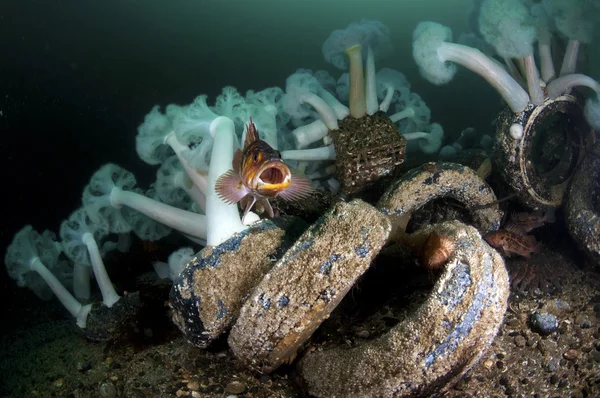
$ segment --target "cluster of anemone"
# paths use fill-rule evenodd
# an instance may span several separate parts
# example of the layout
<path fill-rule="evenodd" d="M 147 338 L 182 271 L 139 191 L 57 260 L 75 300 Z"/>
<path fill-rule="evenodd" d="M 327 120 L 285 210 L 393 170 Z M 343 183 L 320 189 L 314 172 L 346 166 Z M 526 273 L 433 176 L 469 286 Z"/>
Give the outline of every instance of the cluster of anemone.
<path fill-rule="evenodd" d="M 248 227 L 241 222 L 237 205 L 224 203 L 215 192 L 216 179 L 232 167 L 233 154 L 244 140 L 245 125 L 251 116 L 262 139 L 281 152 L 282 158 L 306 172 L 316 185 L 335 191 L 340 187 L 334 177 L 335 167 L 332 163 L 336 155 L 329 132 L 338 128 L 338 121 L 350 116 L 357 119 L 379 112 L 387 112 L 409 140 L 416 141 L 424 152 L 433 153 L 439 149 L 443 135 L 442 127 L 430 121 L 430 110 L 418 95 L 411 92 L 409 83 L 401 72 L 387 68 L 375 71 L 375 58 L 387 55 L 392 49 L 387 28 L 379 22 L 363 20 L 331 34 L 322 46 L 325 59 L 339 69 L 350 71 L 337 79 L 324 71 L 299 70 L 288 77 L 284 90 L 274 87 L 242 94 L 232 87 L 225 87 L 211 106 L 206 95 L 201 95 L 185 106 L 170 104 L 162 111 L 158 105 L 151 109 L 138 129 L 135 149 L 142 161 L 158 167 L 156 181 L 146 190 L 139 189 L 134 174 L 114 164 L 103 165 L 92 176 L 82 195 L 82 206 L 62 222 L 58 239 L 50 232 L 38 233 L 29 225 L 17 233 L 5 256 L 8 273 L 19 285 L 29 287 L 44 298 L 49 298 L 48 286 L 83 327 L 90 307 L 81 303 L 90 300 L 92 273 L 102 295 L 102 304 L 111 308 L 120 298 L 114 289 L 103 262 L 106 253 L 117 248 L 126 252 L 131 232 L 144 241 L 156 241 L 176 230 L 195 244 L 216 246 Z M 158 275 L 175 278 L 190 255 L 190 248 L 184 248 L 185 256 L 175 253 L 168 263 L 155 263 Z M 247 218 L 248 224 L 259 219 L 255 214 Z"/>
<path fill-rule="evenodd" d="M 430 123 L 431 112 L 419 95 L 410 91 L 410 84 L 402 72 L 388 68 L 375 69 L 375 61 L 390 54 L 393 49 L 387 27 L 380 22 L 365 19 L 333 32 L 325 41 L 321 49 L 327 62 L 345 72 L 337 79 L 325 71 L 299 70 L 287 78 L 283 109 L 291 117 L 293 147 L 282 151 L 282 157 L 304 171 L 318 187 L 335 191 L 340 186 L 333 176 L 335 172 L 333 162 L 336 157 L 335 147 L 329 133 L 339 128 L 339 121 L 348 117 L 358 120 L 383 111 L 397 125 L 399 132 L 408 142 L 408 150 L 418 149 L 425 154 L 436 154 L 440 149 L 444 135 L 443 127 L 437 123 Z"/>
<path fill-rule="evenodd" d="M 299 70 L 287 78 L 284 89 L 274 87 L 242 94 L 232 87 L 225 87 L 211 106 L 206 95 L 200 95 L 189 105 L 155 106 L 145 117 L 136 137 L 136 151 L 143 161 L 158 168 L 156 181 L 146 190 L 138 189 L 134 175 L 114 164 L 103 165 L 91 178 L 82 195 L 82 205 L 60 225 L 60 241 L 51 232 L 38 233 L 29 225 L 17 233 L 6 254 L 5 262 L 9 274 L 19 285 L 28 287 L 45 299 L 51 290 L 83 327 L 88 313 L 92 272 L 101 292 L 103 305 L 110 307 L 120 300 L 102 263 L 105 253 L 116 248 L 126 252 L 128 237 L 132 233 L 145 241 L 159 240 L 176 230 L 195 244 L 215 246 L 249 227 L 242 223 L 237 204 L 226 204 L 215 192 L 216 180 L 231 168 L 234 153 L 244 141 L 245 124 L 252 118 L 262 139 L 281 152 L 282 158 L 292 166 L 301 170 L 319 187 L 335 191 L 341 186 L 335 177 L 336 150 L 329 133 L 337 129 L 342 119 L 358 120 L 385 112 L 413 147 L 431 155 L 439 152 L 445 134 L 439 124 L 430 122 L 430 111 L 419 95 L 410 91 L 410 84 L 401 72 L 389 68 L 375 69 L 375 61 L 393 51 L 388 29 L 378 21 L 363 20 L 331 33 L 322 46 L 324 59 L 343 73 L 337 78 L 324 71 Z M 574 73 L 580 44 L 590 42 L 592 21 L 597 11 L 587 0 L 547 0 L 534 4 L 517 0 L 479 0 L 471 15 L 477 26 L 463 41 L 473 45 L 453 44 L 450 29 L 433 22 L 421 22 L 413 33 L 413 55 L 423 77 L 438 85 L 452 80 L 458 63 L 479 74 L 497 90 L 514 113 L 556 97 L 578 85 L 588 86 L 598 94 L 600 87 L 591 77 Z M 175 278 L 195 251 L 184 248 L 171 256 L 168 263 L 156 263 L 155 268 L 160 276 Z M 564 59 L 557 74 L 552 56 L 552 36 L 565 38 L 567 43 Z M 586 103 L 585 114 L 592 127 L 600 127 L 600 101 L 593 95 Z M 473 131 L 467 130 L 441 156 L 458 151 L 473 140 Z M 256 214 L 246 218 L 247 225 L 259 219 Z M 534 58 L 536 42 L 540 70 Z M 490 145 L 488 136 L 481 146 Z"/>
<path fill-rule="evenodd" d="M 232 87 L 225 87 L 211 106 L 206 95 L 200 95 L 190 104 L 183 106 L 172 104 L 161 110 L 159 106 L 153 107 L 137 130 L 136 151 L 143 161 L 158 168 L 156 181 L 146 191 L 137 187 L 134 174 L 114 164 L 103 165 L 92 176 L 82 195 L 82 205 L 60 224 L 58 240 L 49 230 L 39 235 L 30 224 L 17 233 L 7 251 L 5 262 L 9 274 L 21 286 L 28 287 L 47 300 L 52 291 L 83 328 L 90 309 L 92 273 L 102 295 L 102 304 L 110 308 L 120 300 L 102 261 L 107 252 L 116 249 L 127 252 L 130 233 L 145 241 L 156 241 L 176 230 L 195 244 L 216 246 L 248 227 L 241 222 L 237 205 L 224 203 L 215 192 L 216 179 L 232 167 L 233 154 L 244 140 L 245 125 L 251 116 L 262 139 L 281 152 L 283 159 L 302 169 L 313 179 L 315 184 L 335 191 L 339 186 L 334 177 L 335 149 L 327 132 L 338 128 L 338 121 L 347 117 L 358 118 L 394 109 L 390 116 L 406 133 L 408 138 L 420 142 L 424 151 L 437 152 L 444 132 L 439 125 L 429 123 L 430 111 L 418 95 L 410 92 L 410 86 L 403 73 L 387 68 L 375 72 L 375 57 L 386 56 L 391 50 L 388 30 L 381 22 L 362 20 L 332 34 L 323 45 L 324 58 L 336 67 L 350 71 L 337 79 L 324 71 L 299 70 L 288 78 L 284 90 L 274 87 L 242 94 Z M 168 263 L 155 263 L 155 269 L 160 276 L 175 278 L 191 255 L 191 248 L 184 248 L 171 256 Z M 258 220 L 254 214 L 246 219 L 248 224 Z"/>
<path fill-rule="evenodd" d="M 157 105 L 145 117 L 138 129 L 136 148 L 139 157 L 148 164 L 158 166 L 155 182 L 146 191 L 137 187 L 135 175 L 112 163 L 101 166 L 92 176 L 82 193 L 82 205 L 60 224 L 59 240 L 51 231 L 37 232 L 28 224 L 16 234 L 6 253 L 5 262 L 8 273 L 20 286 L 30 288 L 43 299 L 50 299 L 51 291 L 84 329 L 92 304 L 85 304 L 90 300 L 92 273 L 99 289 L 104 307 L 112 308 L 120 299 L 110 279 L 103 260 L 107 252 L 117 249 L 127 252 L 132 232 L 142 241 L 157 241 L 176 231 L 188 239 L 191 244 L 217 246 L 235 234 L 243 231 L 249 227 L 242 223 L 237 205 L 225 203 L 215 192 L 216 180 L 232 167 L 233 156 L 243 140 L 244 125 L 251 117 L 259 130 L 262 138 L 275 148 L 278 147 L 277 125 L 285 125 L 290 117 L 281 110 L 283 91 L 275 87 L 256 92 L 248 91 L 244 97 L 231 87 L 225 87 L 212 106 L 207 105 L 207 96 L 202 95 L 186 106 L 168 105 L 163 113 Z M 155 269 L 160 277 L 176 278 L 195 250 L 183 248 L 170 256 L 168 263 L 154 263 Z M 250 224 L 258 220 L 258 216 L 252 213 L 245 221 Z"/>
<path fill-rule="evenodd" d="M 576 73 L 577 61 L 581 44 L 591 42 L 594 21 L 598 18 L 597 4 L 590 0 L 545 0 L 541 2 L 533 2 L 517 0 L 477 0 L 469 16 L 471 28 L 469 45 L 453 43 L 451 29 L 434 22 L 421 22 L 413 32 L 413 56 L 423 77 L 434 84 L 443 84 L 451 81 L 457 71 L 456 64 L 461 65 L 484 78 L 501 96 L 512 111 L 517 114 L 532 106 L 537 106 L 568 92 L 575 86 L 589 87 L 593 92 L 586 102 L 584 111 L 588 123 L 595 128 L 600 128 L 600 104 L 598 97 L 600 85 L 591 77 Z M 558 69 L 553 58 L 555 38 L 566 42 L 563 58 Z M 519 138 L 519 130 L 511 131 L 513 138 Z"/>
<path fill-rule="evenodd" d="M 9 274 L 19 285 L 34 290 L 40 297 L 47 298 L 49 288 L 76 320 L 83 329 L 92 305 L 84 303 L 90 299 L 90 277 L 92 272 L 102 296 L 102 304 L 110 309 L 120 300 L 107 273 L 103 258 L 106 252 L 118 248 L 123 251 L 128 250 L 127 239 L 132 232 L 145 242 L 159 240 L 175 230 L 195 243 L 206 245 L 217 245 L 247 228 L 241 221 L 237 206 L 225 203 L 215 194 L 215 180 L 231 167 L 234 152 L 238 146 L 235 122 L 246 120 L 239 105 L 237 91 L 227 87 L 211 110 L 206 104 L 204 96 L 185 107 L 169 106 L 165 115 L 155 107 L 147 116 L 138 130 L 137 149 L 141 158 L 150 164 L 161 165 L 157 173 L 157 181 L 144 191 L 136 187 L 136 180 L 133 174 L 114 164 L 106 164 L 93 174 L 82 195 L 82 207 L 73 212 L 60 226 L 60 241 L 49 231 L 39 234 L 29 224 L 17 233 L 7 251 L 5 262 Z M 166 264 L 155 264 L 158 275 L 175 278 L 189 259 L 189 249 L 182 249 L 184 253 L 175 252 Z M 262 102 L 263 113 L 252 110 L 252 116 L 268 135 L 271 110 Z M 248 97 L 258 101 L 269 101 L 265 93 L 249 93 Z M 120 238 L 115 243 L 109 240 L 112 235 Z M 226 113 L 228 117 L 220 116 L 212 111 Z M 255 216 L 248 221 L 257 221 Z"/>

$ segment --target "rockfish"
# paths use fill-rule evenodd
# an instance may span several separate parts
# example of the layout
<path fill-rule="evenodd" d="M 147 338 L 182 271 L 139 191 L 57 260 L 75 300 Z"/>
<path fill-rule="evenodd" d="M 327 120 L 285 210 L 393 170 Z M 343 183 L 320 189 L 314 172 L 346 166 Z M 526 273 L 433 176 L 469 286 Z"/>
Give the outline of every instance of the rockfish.
<path fill-rule="evenodd" d="M 531 253 L 535 253 L 540 252 L 540 247 L 534 236 L 528 235 L 518 226 L 514 224 L 510 224 L 505 227 L 496 231 L 491 232 L 485 235 L 484 238 L 489 245 L 501 251 L 505 255 L 509 257 L 513 254 L 517 254 L 524 257 L 529 258 Z"/>
<path fill-rule="evenodd" d="M 274 212 L 268 200 L 280 196 L 283 200 L 295 201 L 309 196 L 313 190 L 310 180 L 306 176 L 292 172 L 281 158 L 281 154 L 264 141 L 260 139 L 255 125 L 250 117 L 250 122 L 246 126 L 246 135 L 243 150 L 238 149 L 233 156 L 232 168 L 218 178 L 216 182 L 216 191 L 219 197 L 227 203 L 233 204 L 241 201 L 244 208 L 242 222 L 252 207 L 256 204 L 262 205 L 268 213 L 269 217 L 274 217 Z"/>
<path fill-rule="evenodd" d="M 551 223 L 555 222 L 555 216 L 554 209 L 550 209 L 544 213 L 543 211 L 539 210 L 532 213 L 512 213 L 509 219 L 509 223 L 519 226 L 524 232 L 529 232 L 534 229 L 542 226 L 546 223 Z"/>

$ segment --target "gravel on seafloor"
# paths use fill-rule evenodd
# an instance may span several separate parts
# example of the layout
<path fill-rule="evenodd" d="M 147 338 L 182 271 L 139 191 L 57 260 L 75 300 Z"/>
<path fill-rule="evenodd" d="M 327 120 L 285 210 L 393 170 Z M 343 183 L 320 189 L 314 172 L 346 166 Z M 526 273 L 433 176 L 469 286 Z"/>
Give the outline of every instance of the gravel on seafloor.
<path fill-rule="evenodd" d="M 524 291 L 517 286 L 509 299 L 509 308 L 498 336 L 479 364 L 448 392 L 447 397 L 600 397 L 600 282 L 596 273 L 580 270 L 560 253 L 545 256 L 546 262 L 535 277 L 541 280 L 545 279 L 539 272 L 561 273 L 561 289 L 556 289 L 553 295 L 538 286 Z M 511 269 L 511 259 L 506 264 Z M 525 260 L 514 260 L 521 263 Z"/>
<path fill-rule="evenodd" d="M 140 330 L 139 342 L 132 339 L 113 344 L 87 342 L 60 313 L 57 321 L 38 324 L 26 331 L 17 331 L 0 339 L 0 396 L 11 398 L 22 397 L 128 397 L 231 397 L 248 398 L 271 397 L 307 397 L 299 387 L 294 367 L 286 366 L 269 375 L 260 375 L 246 370 L 235 361 L 224 340 L 207 350 L 192 348 L 174 327 L 161 341 Z M 509 307 L 498 336 L 478 364 L 443 395 L 450 398 L 479 397 L 600 397 L 600 285 L 598 273 L 575 266 L 566 256 L 556 252 L 546 252 L 544 267 L 531 267 L 528 273 L 538 271 L 561 276 L 560 289 L 542 289 L 545 285 L 536 283 L 515 287 L 509 301 Z M 541 333 L 533 323 L 536 314 L 547 314 L 551 324 L 554 318 L 558 326 L 547 334 Z M 371 338 L 369 330 L 361 330 L 357 338 Z M 509 271 L 515 262 L 522 265 L 522 260 L 507 259 Z M 537 274 L 529 280 L 544 279 L 544 274 Z"/>

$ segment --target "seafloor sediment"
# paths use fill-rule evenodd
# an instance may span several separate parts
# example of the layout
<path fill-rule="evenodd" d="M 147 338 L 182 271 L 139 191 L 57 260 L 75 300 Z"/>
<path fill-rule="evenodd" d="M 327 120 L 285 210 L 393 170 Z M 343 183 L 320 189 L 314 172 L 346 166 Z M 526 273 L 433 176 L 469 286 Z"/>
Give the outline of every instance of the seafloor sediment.
<path fill-rule="evenodd" d="M 120 341 L 109 343 L 92 343 L 86 340 L 60 312 L 52 311 L 52 303 L 37 306 L 21 315 L 28 328 L 15 329 L 2 337 L 0 353 L 0 396 L 9 397 L 219 397 L 233 395 L 240 397 L 305 397 L 299 378 L 293 366 L 284 366 L 271 375 L 261 375 L 250 372 L 236 362 L 223 337 L 207 350 L 192 348 L 165 315 L 157 317 L 154 328 L 133 328 Z M 546 248 L 530 260 L 507 259 L 507 267 L 513 283 L 508 309 L 498 336 L 477 365 L 443 396 L 452 397 L 600 397 L 600 276 L 581 255 L 566 248 L 553 251 Z M 410 289 L 398 284 L 398 294 L 392 294 L 382 302 L 373 303 L 369 310 L 360 302 L 369 292 L 369 275 L 350 292 L 336 314 L 317 331 L 309 349 L 315 349 L 321 344 L 333 341 L 339 344 L 354 345 L 383 333 L 403 318 L 412 305 L 428 292 L 428 275 L 416 273 Z M 374 272 L 387 272 L 375 264 Z M 158 293 L 169 290 L 158 288 Z"/>

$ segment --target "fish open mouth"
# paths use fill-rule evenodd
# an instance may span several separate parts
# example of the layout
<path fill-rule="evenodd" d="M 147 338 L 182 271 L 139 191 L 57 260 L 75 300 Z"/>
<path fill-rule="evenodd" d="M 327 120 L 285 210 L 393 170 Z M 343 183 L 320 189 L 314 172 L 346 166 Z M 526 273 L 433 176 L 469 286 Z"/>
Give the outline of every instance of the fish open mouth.
<path fill-rule="evenodd" d="M 273 162 L 264 166 L 258 173 L 258 185 L 261 190 L 270 190 L 278 192 L 288 187 L 291 182 L 291 173 L 288 167 L 282 162 Z"/>

